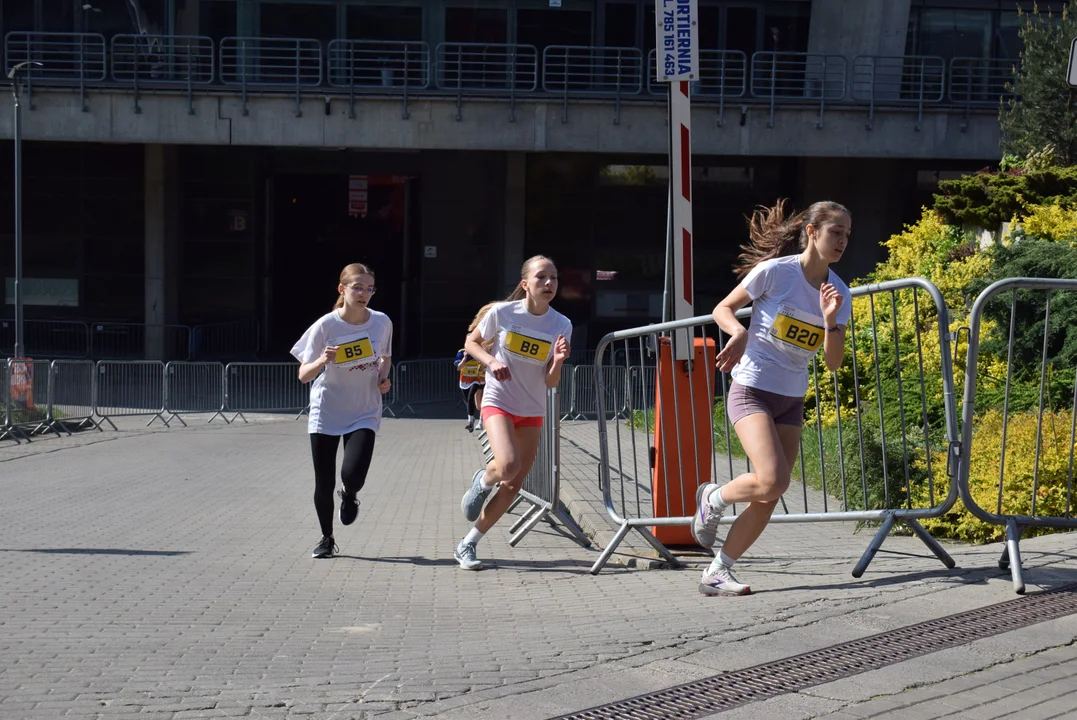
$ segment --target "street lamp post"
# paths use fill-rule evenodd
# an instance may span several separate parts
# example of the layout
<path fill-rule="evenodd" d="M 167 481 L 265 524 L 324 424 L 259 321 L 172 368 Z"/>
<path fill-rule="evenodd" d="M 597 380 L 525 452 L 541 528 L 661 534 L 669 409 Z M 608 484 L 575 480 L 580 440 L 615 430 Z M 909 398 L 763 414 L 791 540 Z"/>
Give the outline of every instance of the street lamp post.
<path fill-rule="evenodd" d="M 26 61 L 15 65 L 8 72 L 14 103 L 14 164 L 15 204 L 14 210 L 15 226 L 15 277 L 14 282 L 15 320 L 15 333 L 14 358 L 24 358 L 24 328 L 22 282 L 22 157 L 21 138 L 21 110 L 19 94 L 20 75 L 28 71 L 31 66 L 41 66 L 40 62 Z"/>

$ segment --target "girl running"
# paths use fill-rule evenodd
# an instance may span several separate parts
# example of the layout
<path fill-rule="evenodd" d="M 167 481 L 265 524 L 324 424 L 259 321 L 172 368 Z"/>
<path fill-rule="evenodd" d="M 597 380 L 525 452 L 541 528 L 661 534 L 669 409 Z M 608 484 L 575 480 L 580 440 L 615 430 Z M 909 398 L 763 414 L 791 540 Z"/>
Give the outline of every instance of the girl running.
<path fill-rule="evenodd" d="M 821 346 L 828 370 L 836 371 L 843 363 L 845 330 L 852 309 L 849 289 L 828 266 L 841 258 L 851 234 L 851 213 L 835 202 L 818 202 L 790 218 L 785 218 L 783 199 L 774 208 L 757 208 L 750 221 L 750 238 L 735 270 L 742 281 L 713 311 L 713 319 L 730 338 L 715 360 L 719 371 L 731 373 L 733 379 L 726 402 L 727 413 L 755 471 L 740 475 L 724 486 L 709 483 L 699 487 L 692 532 L 699 545 L 713 547 L 719 521 L 730 504 L 749 503 L 731 527 L 719 553 L 704 573 L 699 588 L 704 595 L 742 595 L 750 593 L 750 586 L 737 582 L 730 569 L 763 532 L 779 499 L 787 489 L 800 444 L 809 364 Z M 747 331 L 734 315 L 749 302 L 753 304 L 750 325 Z"/>
<path fill-rule="evenodd" d="M 482 419 L 495 459 L 474 474 L 471 487 L 462 498 L 461 505 L 465 517 L 476 524 L 455 549 L 454 556 L 464 570 L 478 570 L 483 567 L 476 555 L 477 543 L 508 509 L 531 468 L 537 452 L 546 404 L 546 390 L 559 384 L 563 363 L 570 355 L 571 321 L 549 306 L 558 288 L 557 269 L 550 259 L 540 255 L 531 258 L 522 266 L 520 283 L 505 302 L 496 304 L 469 334 L 465 342 L 465 351 L 487 367 L 487 386 L 482 401 Z M 498 485 L 501 489 L 483 509 L 485 501 Z M 483 345 L 488 342 L 493 342 L 489 351 Z"/>
<path fill-rule="evenodd" d="M 459 349 L 454 363 L 459 372 L 459 385 L 464 394 L 468 412 L 468 421 L 464 428 L 470 433 L 477 427 L 482 428 L 480 412 L 485 381 L 486 368 L 481 362 L 469 355 L 465 349 Z M 468 334 L 474 330 L 489 311 L 497 303 L 486 303 L 478 312 L 468 327 Z M 489 353 L 492 343 L 483 343 L 484 347 Z"/>
<path fill-rule="evenodd" d="M 359 502 L 356 496 L 365 483 L 382 414 L 382 395 L 390 390 L 392 323 L 386 314 L 367 308 L 376 290 L 373 270 L 356 262 L 345 267 L 341 273 L 338 286 L 339 296 L 332 311 L 317 320 L 292 348 L 291 354 L 300 361 L 299 380 L 304 383 L 314 380 L 310 396 L 309 431 L 315 476 L 314 503 L 323 536 L 312 554 L 312 558 L 329 558 L 338 552 L 334 538 L 333 523 L 336 458 L 340 437 L 344 438 L 344 457 L 342 462 L 339 518 L 343 525 L 350 525 L 357 518 Z"/>

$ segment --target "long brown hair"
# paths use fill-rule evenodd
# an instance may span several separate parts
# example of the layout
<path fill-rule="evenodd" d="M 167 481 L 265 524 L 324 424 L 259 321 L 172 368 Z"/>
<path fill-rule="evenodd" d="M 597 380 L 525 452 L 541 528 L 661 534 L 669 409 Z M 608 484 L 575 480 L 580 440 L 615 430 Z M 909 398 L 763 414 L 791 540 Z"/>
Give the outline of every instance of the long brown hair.
<path fill-rule="evenodd" d="M 757 207 L 749 220 L 750 243 L 741 246 L 742 252 L 734 269 L 738 278 L 744 278 L 757 264 L 770 259 L 802 252 L 805 248 L 808 240 L 806 226 L 810 224 L 817 228 L 833 220 L 837 215 L 844 214 L 852 218 L 849 210 L 839 203 L 828 201 L 816 202 L 803 211 L 787 218 L 785 214 L 786 199 L 779 199 L 774 207 L 769 208 L 762 206 Z"/>
<path fill-rule="evenodd" d="M 487 303 L 480 308 L 471 322 L 468 327 L 467 334 L 470 335 L 492 308 L 498 303 L 496 301 Z M 483 348 L 489 352 L 495 342 L 491 340 L 480 343 Z"/>
<path fill-rule="evenodd" d="M 521 269 L 521 281 L 526 279 L 530 271 L 531 265 L 538 261 L 545 260 L 553 264 L 551 259 L 543 255 L 536 255 L 525 261 Z M 521 284 L 517 284 L 511 294 L 506 298 L 505 302 L 511 302 L 520 300 L 526 298 L 526 291 Z"/>
<path fill-rule="evenodd" d="M 373 270 L 364 264 L 360 263 L 353 263 L 344 267 L 339 278 L 339 285 L 347 285 L 361 275 L 368 275 L 375 278 Z M 333 307 L 334 310 L 343 307 L 344 303 L 344 297 L 342 292 L 338 297 Z"/>

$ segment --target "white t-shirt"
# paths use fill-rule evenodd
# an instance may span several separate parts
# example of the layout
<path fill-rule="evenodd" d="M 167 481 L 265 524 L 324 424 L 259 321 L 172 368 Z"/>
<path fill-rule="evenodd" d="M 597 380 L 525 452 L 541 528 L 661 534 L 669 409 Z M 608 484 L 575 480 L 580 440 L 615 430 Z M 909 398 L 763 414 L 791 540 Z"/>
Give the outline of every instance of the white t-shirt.
<path fill-rule="evenodd" d="M 803 397 L 807 393 L 809 382 L 808 365 L 823 345 L 825 334 L 825 325 L 819 302 L 820 291 L 812 286 L 805 277 L 797 254 L 765 261 L 754 267 L 741 283 L 753 302 L 747 346 L 743 355 L 731 374 L 738 384 L 791 397 Z M 836 320 L 838 326 L 847 326 L 851 312 L 852 297 L 849 287 L 831 270 L 828 279 L 844 298 Z"/>
<path fill-rule="evenodd" d="M 542 315 L 533 315 L 526 309 L 526 300 L 496 304 L 477 326 L 484 340 L 496 339 L 491 354 L 510 369 L 511 379 L 504 381 L 497 380 L 491 371 L 486 373 L 486 388 L 483 396 L 482 407 L 493 406 L 513 415 L 524 417 L 545 416 L 546 392 L 545 375 L 548 363 L 552 360 L 554 343 L 560 334 L 571 343 L 572 323 L 563 315 L 551 307 Z"/>
<path fill-rule="evenodd" d="M 377 389 L 380 359 L 391 359 L 392 321 L 383 313 L 370 309 L 370 318 L 362 326 L 346 323 L 334 309 L 320 318 L 307 330 L 291 350 L 291 354 L 303 363 L 312 362 L 322 355 L 326 347 L 339 346 L 335 362 L 328 363 L 321 374 L 315 379 L 311 390 L 308 432 L 332 435 L 344 435 L 358 429 L 379 430 L 382 411 L 382 393 Z"/>

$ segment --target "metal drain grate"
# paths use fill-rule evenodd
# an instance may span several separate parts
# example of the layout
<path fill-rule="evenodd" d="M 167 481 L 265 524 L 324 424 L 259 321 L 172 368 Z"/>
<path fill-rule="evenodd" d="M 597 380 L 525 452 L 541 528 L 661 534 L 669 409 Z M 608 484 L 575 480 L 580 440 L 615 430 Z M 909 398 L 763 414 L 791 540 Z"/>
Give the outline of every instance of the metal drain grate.
<path fill-rule="evenodd" d="M 746 704 L 816 686 L 977 640 L 1072 614 L 1077 612 L 1077 583 L 1057 589 L 954 615 L 913 625 L 773 662 L 735 671 L 560 717 L 554 720 L 690 720 L 725 711 Z"/>

